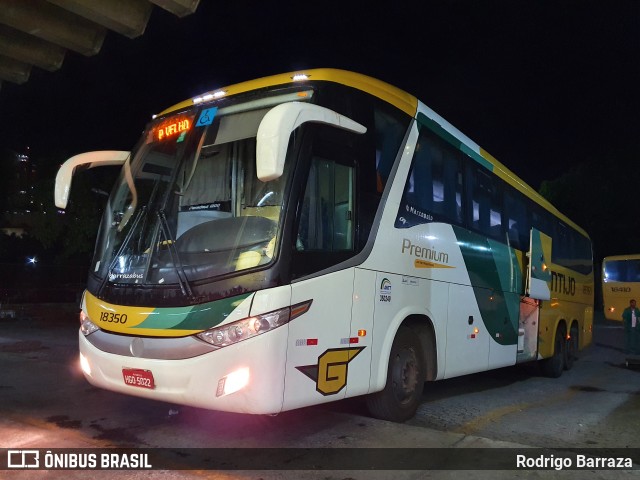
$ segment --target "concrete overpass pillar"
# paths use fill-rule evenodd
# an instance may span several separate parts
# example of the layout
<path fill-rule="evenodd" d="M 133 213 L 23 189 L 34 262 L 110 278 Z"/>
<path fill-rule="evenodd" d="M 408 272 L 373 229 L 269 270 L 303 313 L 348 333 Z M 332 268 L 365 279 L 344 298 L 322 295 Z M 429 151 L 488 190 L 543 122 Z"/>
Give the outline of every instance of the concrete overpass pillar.
<path fill-rule="evenodd" d="M 143 34 L 150 16 L 153 6 L 146 0 L 48 0 L 49 2 L 90 20 L 109 29 L 131 38 L 137 37 Z"/>
<path fill-rule="evenodd" d="M 0 0 L 0 22 L 21 31 L 90 57 L 98 53 L 103 43 L 106 32 L 105 28 L 43 0 Z"/>

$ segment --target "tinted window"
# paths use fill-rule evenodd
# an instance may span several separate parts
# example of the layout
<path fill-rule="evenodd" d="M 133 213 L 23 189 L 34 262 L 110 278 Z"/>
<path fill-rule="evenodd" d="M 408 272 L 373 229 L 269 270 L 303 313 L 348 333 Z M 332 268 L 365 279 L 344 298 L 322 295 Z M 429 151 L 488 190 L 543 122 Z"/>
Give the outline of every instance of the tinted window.
<path fill-rule="evenodd" d="M 449 223 L 462 224 L 462 179 L 461 156 L 454 148 L 437 137 L 426 128 L 422 128 L 412 161 L 412 165 L 406 182 L 402 200 L 395 224 L 396 228 L 405 228 L 418 224 L 434 221 L 443 221 Z"/>
<path fill-rule="evenodd" d="M 505 207 L 506 227 L 510 244 L 513 247 L 522 250 L 529 250 L 529 240 L 530 230 L 525 200 L 523 196 L 519 192 L 511 191 L 505 192 Z"/>
<path fill-rule="evenodd" d="M 320 250 L 328 252 L 346 250 L 352 250 L 354 245 L 354 208 L 355 200 L 354 177 L 354 169 L 326 159 L 315 157 L 312 161 L 301 209 L 299 231 L 296 246 L 297 250 Z"/>
<path fill-rule="evenodd" d="M 618 260 L 614 261 L 609 261 L 605 263 L 605 267 L 604 278 L 605 282 L 611 281 L 612 282 L 640 282 L 640 260 Z"/>
<path fill-rule="evenodd" d="M 500 180 L 481 167 L 471 166 L 470 168 L 470 174 L 468 183 L 469 201 L 469 209 L 468 220 L 471 228 L 497 240 L 505 242 L 506 238 L 503 232 L 502 211 L 502 196 Z"/>

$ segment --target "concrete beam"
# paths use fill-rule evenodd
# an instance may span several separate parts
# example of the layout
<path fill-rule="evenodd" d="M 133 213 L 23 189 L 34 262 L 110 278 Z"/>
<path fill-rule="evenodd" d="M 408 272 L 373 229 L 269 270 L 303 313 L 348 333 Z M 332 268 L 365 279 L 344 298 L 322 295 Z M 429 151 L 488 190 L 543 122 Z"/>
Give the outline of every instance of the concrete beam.
<path fill-rule="evenodd" d="M 194 13 L 197 8 L 199 4 L 200 0 L 148 0 L 152 3 L 170 12 L 179 17 L 183 17 L 190 14 Z"/>
<path fill-rule="evenodd" d="M 54 4 L 100 25 L 130 38 L 134 38 L 143 35 L 153 7 L 147 0 L 48 0 L 48 2 Z"/>
<path fill-rule="evenodd" d="M 18 30 L 90 57 L 98 53 L 103 43 L 106 32 L 105 28 L 59 7 L 42 0 L 0 0 L 0 22 Z"/>
<path fill-rule="evenodd" d="M 9 27 L 0 24 L 0 54 L 41 68 L 50 71 L 58 70 L 62 65 L 65 55 L 66 50 L 58 46 Z"/>
<path fill-rule="evenodd" d="M 0 79 L 13 82 L 13 83 L 22 84 L 28 80 L 31 69 L 31 65 L 0 55 Z"/>

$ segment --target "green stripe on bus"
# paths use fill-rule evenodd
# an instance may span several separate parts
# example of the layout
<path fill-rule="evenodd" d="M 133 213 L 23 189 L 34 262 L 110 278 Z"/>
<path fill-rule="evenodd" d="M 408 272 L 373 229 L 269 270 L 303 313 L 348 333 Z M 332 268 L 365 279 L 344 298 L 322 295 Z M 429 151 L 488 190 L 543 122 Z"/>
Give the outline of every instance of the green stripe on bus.
<path fill-rule="evenodd" d="M 518 335 L 519 299 L 519 292 L 510 291 L 508 276 L 509 272 L 508 268 L 509 262 L 508 257 L 510 249 L 506 246 L 490 240 L 485 236 L 474 233 L 460 227 L 453 226 L 470 279 L 483 322 L 492 338 L 501 345 L 513 345 L 517 343 Z"/>
<path fill-rule="evenodd" d="M 440 124 L 429 118 L 423 113 L 419 112 L 417 116 L 417 119 L 420 126 L 424 126 L 442 138 L 456 148 L 490 171 L 493 171 L 493 164 L 477 152 L 473 150 L 453 135 L 445 130 Z"/>
<path fill-rule="evenodd" d="M 134 328 L 155 329 L 182 330 L 205 330 L 213 327 L 221 323 L 241 302 L 247 298 L 250 294 L 244 294 L 237 296 L 228 298 L 200 305 L 189 307 L 167 308 L 156 308 L 145 321 Z"/>

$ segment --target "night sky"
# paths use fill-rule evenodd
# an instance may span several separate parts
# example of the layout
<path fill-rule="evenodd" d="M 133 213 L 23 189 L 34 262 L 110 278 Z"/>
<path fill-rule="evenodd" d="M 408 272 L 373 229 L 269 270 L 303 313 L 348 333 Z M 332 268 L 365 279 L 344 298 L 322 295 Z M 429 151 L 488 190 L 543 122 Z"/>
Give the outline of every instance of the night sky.
<path fill-rule="evenodd" d="M 328 67 L 348 69 L 379 78 L 411 92 L 536 188 L 542 180 L 555 178 L 573 166 L 614 151 L 630 155 L 640 150 L 640 3 L 636 0 L 574 0 L 570 1 L 464 0 L 394 2 L 373 6 L 371 2 L 345 2 L 336 9 L 323 2 L 221 2 L 202 0 L 196 14 L 180 19 L 155 7 L 144 36 L 133 41 L 109 31 L 101 52 L 90 59 L 69 51 L 60 71 L 52 73 L 34 69 L 28 82 L 21 86 L 4 82 L 0 91 L 0 147 L 21 151 L 28 145 L 34 162 L 59 164 L 67 156 L 89 150 L 130 149 L 152 115 L 173 104 L 207 90 L 258 77 L 305 68 Z"/>

